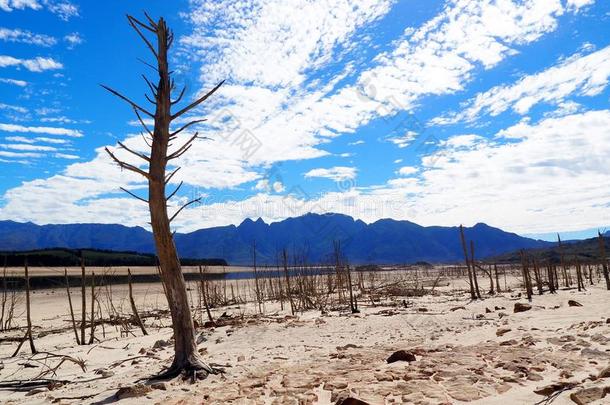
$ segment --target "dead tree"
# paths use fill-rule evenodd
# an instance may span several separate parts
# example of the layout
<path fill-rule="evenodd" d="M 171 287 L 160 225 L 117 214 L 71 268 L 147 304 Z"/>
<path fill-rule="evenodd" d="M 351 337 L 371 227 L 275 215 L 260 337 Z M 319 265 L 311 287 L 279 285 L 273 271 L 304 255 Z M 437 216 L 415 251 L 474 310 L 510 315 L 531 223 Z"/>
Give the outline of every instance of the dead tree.
<path fill-rule="evenodd" d="M 256 249 L 256 242 L 257 241 L 253 240 L 252 245 L 252 250 L 253 268 L 255 280 L 255 291 L 256 299 L 258 306 L 259 313 L 262 314 L 262 296 L 259 281 L 259 277 L 257 268 L 256 257 L 257 254 Z"/>
<path fill-rule="evenodd" d="M 80 345 L 80 341 L 76 325 L 76 321 L 75 319 L 73 306 L 71 298 L 70 287 L 67 269 L 66 267 L 65 272 L 66 290 L 68 298 L 70 313 L 73 329 L 74 332 L 77 345 Z"/>
<path fill-rule="evenodd" d="M 80 330 L 81 334 L 80 339 L 80 344 L 84 345 L 85 343 L 86 316 L 86 296 L 85 273 L 85 269 L 84 254 L 81 250 L 81 321 Z"/>
<path fill-rule="evenodd" d="M 133 296 L 133 290 L 131 276 L 131 272 L 129 268 L 128 269 L 128 283 L 129 297 L 130 303 L 135 320 L 144 335 L 148 335 L 142 320 L 137 309 L 137 308 L 134 297 Z"/>
<path fill-rule="evenodd" d="M 88 344 L 90 345 L 94 343 L 95 335 L 94 337 L 95 329 L 95 272 L 92 272 L 91 277 L 91 282 L 90 280 L 91 286 L 91 314 L 90 319 L 91 327 L 89 343 Z"/>
<path fill-rule="evenodd" d="M 284 248 L 282 252 L 283 263 L 285 279 L 286 279 L 286 292 L 290 303 L 291 309 L 291 313 L 294 317 L 295 313 L 295 307 L 292 295 L 292 293 L 290 281 L 290 276 L 288 268 L 288 263 L 287 250 Z"/>
<path fill-rule="evenodd" d="M 28 269 L 27 256 L 24 261 L 25 273 L 26 302 L 26 318 L 27 326 L 26 333 L 20 342 L 12 357 L 15 357 L 19 352 L 22 346 L 26 339 L 29 340 L 30 349 L 32 354 L 36 354 L 37 352 L 34 343 L 32 332 L 31 312 L 30 299 L 30 292 L 29 271 Z"/>
<path fill-rule="evenodd" d="M 529 265 L 527 256 L 524 250 L 521 250 L 520 255 L 521 255 L 522 269 L 522 274 L 524 286 L 526 290 L 528 301 L 531 301 L 533 293 L 532 290 L 531 278 L 529 269 Z"/>
<path fill-rule="evenodd" d="M 496 289 L 498 293 L 500 293 L 502 292 L 499 279 L 499 275 L 497 265 L 498 264 L 494 263 L 494 269 L 496 284 Z"/>
<path fill-rule="evenodd" d="M 605 250 L 605 240 L 601 233 L 598 231 L 599 248 L 601 264 L 602 264 L 602 269 L 603 273 L 606 283 L 607 290 L 610 290 L 610 274 L 607 261 Z"/>
<path fill-rule="evenodd" d="M 200 280 L 201 288 L 201 292 L 204 305 L 207 313 L 208 319 L 211 324 L 214 324 L 213 316 L 212 316 L 209 305 L 208 300 L 208 293 L 207 282 L 204 278 L 204 272 L 201 265 L 199 265 Z"/>
<path fill-rule="evenodd" d="M 465 238 L 462 225 L 460 225 L 460 236 L 464 254 L 468 274 L 470 291 L 471 299 L 476 301 L 477 297 L 474 287 L 473 279 L 471 269 Z"/>
<path fill-rule="evenodd" d="M 474 280 L 475 291 L 478 298 L 481 299 L 481 295 L 478 283 L 478 281 L 475 262 L 474 249 L 474 243 L 471 239 L 470 244 L 471 258 L 473 280 Z"/>
<path fill-rule="evenodd" d="M 5 312 L 7 300 L 7 281 L 6 277 L 7 265 L 7 257 L 5 254 L 4 258 L 3 277 L 3 284 L 2 301 L 1 305 L 0 326 L 0 331 L 4 331 L 4 326 Z"/>
<path fill-rule="evenodd" d="M 141 197 L 130 191 L 123 189 L 127 193 L 148 205 L 150 214 L 150 223 L 154 237 L 156 250 L 173 326 L 175 355 L 171 366 L 158 378 L 172 378 L 184 372 L 193 377 L 205 378 L 208 374 L 220 372 L 204 363 L 197 349 L 194 324 L 188 299 L 186 284 L 170 227 L 171 223 L 181 211 L 192 204 L 200 202 L 200 198 L 196 198 L 181 206 L 169 217 L 168 212 L 168 200 L 176 194 L 183 182 L 170 194 L 166 195 L 166 186 L 179 170 L 179 166 L 168 173 L 167 166 L 188 151 L 199 136 L 197 132 L 192 135 L 180 146 L 170 151 L 170 142 L 178 140 L 178 135 L 190 127 L 204 120 L 191 120 L 177 129 L 169 130 L 172 123 L 194 109 L 216 92 L 223 82 L 215 86 L 212 90 L 175 112 L 171 111 L 183 98 L 186 88 L 182 89 L 176 98 L 172 100 L 172 91 L 176 88 L 168 63 L 168 52 L 174 40 L 174 33 L 166 26 L 166 21 L 162 18 L 155 22 L 145 13 L 147 22 L 143 22 L 131 16 L 127 16 L 128 22 L 145 44 L 154 57 L 156 66 L 150 65 L 156 72 L 159 78 L 156 85 L 144 76 L 144 79 L 153 96 L 144 95 L 154 106 L 154 112 L 147 110 L 120 93 L 106 86 L 104 88 L 127 103 L 133 109 L 145 132 L 144 138 L 150 149 L 150 154 L 141 153 L 119 142 L 120 147 L 142 161 L 149 168 L 143 169 L 137 164 L 132 164 L 118 158 L 108 147 L 106 151 L 113 161 L 123 169 L 136 173 L 148 181 L 148 198 Z M 154 126 L 151 131 L 142 117 L 154 119 Z M 151 34 L 156 39 L 151 42 L 146 36 Z"/>

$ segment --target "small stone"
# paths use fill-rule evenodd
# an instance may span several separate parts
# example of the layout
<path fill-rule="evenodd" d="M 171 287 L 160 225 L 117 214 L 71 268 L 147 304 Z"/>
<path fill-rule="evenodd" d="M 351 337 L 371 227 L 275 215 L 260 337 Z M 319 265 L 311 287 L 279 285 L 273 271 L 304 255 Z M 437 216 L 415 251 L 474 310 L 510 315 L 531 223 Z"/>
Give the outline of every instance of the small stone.
<path fill-rule="evenodd" d="M 610 378 L 610 366 L 608 366 L 605 368 L 599 373 L 598 378 Z"/>
<path fill-rule="evenodd" d="M 583 307 L 581 306 L 583 305 L 578 302 L 573 300 L 569 300 L 568 303 L 569 306 L 572 307 Z"/>
<path fill-rule="evenodd" d="M 488 313 L 492 313 L 493 311 L 486 307 L 485 312 Z"/>
<path fill-rule="evenodd" d="M 463 310 L 467 309 L 463 306 L 456 306 L 458 307 L 454 307 L 449 310 L 452 312 L 459 310 Z"/>
<path fill-rule="evenodd" d="M 137 384 L 135 385 L 121 388 L 116 392 L 115 397 L 120 400 L 127 398 L 132 398 L 145 396 L 147 394 L 152 391 L 152 387 L 142 384 Z"/>
<path fill-rule="evenodd" d="M 511 340 L 504 341 L 499 344 L 501 346 L 512 346 L 518 344 L 518 342 L 514 339 L 509 339 Z"/>
<path fill-rule="evenodd" d="M 578 383 L 570 382 L 563 381 L 554 383 L 541 387 L 535 389 L 533 393 L 544 396 L 548 396 L 559 390 L 572 388 L 576 386 Z"/>
<path fill-rule="evenodd" d="M 338 400 L 335 405 L 369 405 L 368 403 L 352 397 L 348 397 L 348 398 Z"/>
<path fill-rule="evenodd" d="M 237 357 L 237 361 L 240 362 L 242 362 L 246 360 L 245 356 L 243 355 L 241 355 Z"/>
<path fill-rule="evenodd" d="M 416 357 L 411 353 L 404 350 L 400 350 L 395 352 L 392 355 L 386 359 L 387 363 L 393 363 L 399 361 L 405 361 L 409 362 L 416 361 Z"/>
<path fill-rule="evenodd" d="M 494 308 L 496 311 L 501 310 L 505 310 L 505 307 L 495 306 Z"/>
<path fill-rule="evenodd" d="M 161 382 L 157 382 L 150 385 L 152 389 L 159 390 L 167 391 L 167 387 L 165 383 Z"/>
<path fill-rule="evenodd" d="M 154 343 L 153 348 L 154 349 L 158 349 L 166 347 L 171 345 L 172 344 L 168 341 L 164 340 L 158 340 Z"/>
<path fill-rule="evenodd" d="M 593 387 L 589 388 L 585 388 L 571 394 L 570 399 L 574 402 L 579 405 L 583 405 L 591 403 L 604 398 L 606 394 L 605 390 L 600 387 Z"/>
<path fill-rule="evenodd" d="M 496 332 L 496 336 L 500 337 L 507 333 L 511 331 L 511 329 L 509 328 L 498 328 Z"/>
<path fill-rule="evenodd" d="M 524 303 L 515 303 L 514 306 L 514 313 L 524 312 L 529 310 L 532 308 L 531 305 Z"/>

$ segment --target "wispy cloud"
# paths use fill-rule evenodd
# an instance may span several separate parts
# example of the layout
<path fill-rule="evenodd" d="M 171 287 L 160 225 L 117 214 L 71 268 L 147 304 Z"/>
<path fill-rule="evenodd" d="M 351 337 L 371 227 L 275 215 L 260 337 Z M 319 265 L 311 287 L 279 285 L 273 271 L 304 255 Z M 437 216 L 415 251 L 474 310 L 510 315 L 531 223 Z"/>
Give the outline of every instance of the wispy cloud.
<path fill-rule="evenodd" d="M 21 59 L 9 56 L 4 55 L 0 55 L 0 67 L 18 66 L 22 66 L 28 70 L 32 72 L 42 72 L 46 70 L 53 70 L 62 69 L 63 65 L 52 58 L 38 57 L 31 59 Z"/>
<path fill-rule="evenodd" d="M 312 177 L 325 178 L 337 181 L 351 180 L 356 177 L 357 169 L 353 167 L 336 166 L 331 168 L 321 168 L 313 169 L 305 173 L 304 176 L 306 178 L 314 178 Z"/>
<path fill-rule="evenodd" d="M 0 78 L 0 83 L 3 83 L 15 85 L 20 87 L 24 87 L 27 86 L 28 83 L 26 81 L 13 79 L 5 78 Z"/>
<path fill-rule="evenodd" d="M 55 45 L 57 41 L 54 37 L 42 34 L 36 34 L 26 30 L 18 29 L 11 29 L 0 27 L 0 40 L 8 42 L 12 42 L 30 44 L 48 47 Z"/>
<path fill-rule="evenodd" d="M 0 123 L 0 131 L 10 132 L 31 133 L 36 133 L 54 135 L 63 135 L 71 137 L 82 137 L 83 135 L 81 131 L 72 129 L 52 127 L 41 127 L 25 126 L 14 124 L 10 124 Z"/>
<path fill-rule="evenodd" d="M 74 32 L 70 34 L 69 34 L 64 37 L 64 41 L 66 41 L 68 45 L 68 49 L 73 49 L 78 45 L 83 44 L 84 40 L 78 32 Z"/>
<path fill-rule="evenodd" d="M 35 10 L 40 10 L 42 7 L 40 3 L 36 0 L 0 0 L 0 9 L 6 12 L 10 12 L 14 10 L 22 10 L 28 8 Z"/>
<path fill-rule="evenodd" d="M 554 104 L 559 104 L 564 102 L 565 97 L 572 95 L 587 96 L 594 96 L 599 94 L 607 87 L 610 74 L 610 46 L 595 52 L 585 55 L 577 54 L 539 73 L 525 76 L 513 84 L 494 87 L 487 91 L 477 94 L 475 98 L 467 102 L 467 106 L 463 111 L 436 118 L 431 122 L 437 124 L 449 124 L 462 121 L 473 122 L 484 114 L 496 116 L 510 109 L 521 115 L 528 113 L 533 106 L 544 102 Z M 566 107 L 574 105 L 562 104 Z"/>

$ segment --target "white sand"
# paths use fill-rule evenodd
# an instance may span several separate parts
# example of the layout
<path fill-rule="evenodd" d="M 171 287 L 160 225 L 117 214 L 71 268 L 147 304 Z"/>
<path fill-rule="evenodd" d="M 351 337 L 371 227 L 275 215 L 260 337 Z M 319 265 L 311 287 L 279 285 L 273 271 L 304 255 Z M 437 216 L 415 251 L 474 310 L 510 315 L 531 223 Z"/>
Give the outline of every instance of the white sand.
<path fill-rule="evenodd" d="M 265 317 L 247 316 L 241 325 L 197 330 L 206 339 L 198 346 L 208 362 L 227 366 L 225 375 L 215 375 L 193 384 L 177 379 L 166 383 L 166 390 L 154 389 L 142 397 L 125 399 L 120 403 L 221 404 L 225 403 L 248 404 L 327 404 L 346 393 L 370 403 L 457 404 L 467 402 L 482 404 L 533 404 L 546 398 L 534 393 L 534 389 L 557 381 L 577 382 L 580 387 L 561 393 L 552 403 L 556 405 L 573 403 L 569 395 L 588 386 L 610 387 L 610 378 L 594 381 L 590 379 L 610 364 L 610 292 L 604 290 L 601 283 L 582 292 L 574 290 L 534 297 L 531 311 L 513 314 L 513 304 L 527 300 L 516 298 L 517 291 L 470 303 L 466 293 L 454 289 L 466 287 L 463 280 L 454 280 L 449 287 L 438 288 L 436 294 L 410 299 L 408 308 L 388 302 L 374 307 L 361 296 L 361 314 L 333 311 L 321 316 L 320 311 L 308 311 L 293 318 L 276 303 L 265 303 Z M 172 360 L 172 346 L 152 350 L 155 341 L 171 339 L 172 334 L 168 318 L 155 320 L 148 318 L 146 322 L 150 336 L 145 336 L 133 325 L 128 336 L 122 336 L 117 326 L 105 325 L 105 339 L 99 326 L 95 333 L 103 341 L 94 345 L 76 346 L 71 329 L 36 339 L 36 349 L 83 359 L 87 368 L 85 373 L 72 363 L 65 363 L 52 378 L 75 381 L 99 378 L 95 381 L 69 384 L 28 396 L 23 392 L 0 391 L 0 403 L 93 403 L 113 398 L 119 387 L 132 385 L 138 380 L 158 372 Z M 39 290 L 32 294 L 32 307 L 35 333 L 70 326 L 65 290 Z M 17 343 L 0 343 L 0 380 L 28 379 L 45 370 L 44 366 L 30 359 L 28 344 L 24 344 L 18 357 L 10 358 Z M 164 306 L 162 292 L 157 285 L 136 285 L 137 304 L 141 311 Z M 410 351 L 418 357 L 415 362 L 386 364 L 385 359 L 399 349 Z M 215 318 L 224 312 L 234 315 L 254 313 L 256 306 L 249 304 L 244 306 L 213 309 Z M 129 313 L 125 286 L 113 286 L 114 305 Z M 81 299 L 74 288 L 73 302 L 78 313 Z M 568 307 L 567 300 L 577 300 L 583 307 Z M 0 336 L 21 336 L 24 331 L 11 331 Z M 497 328 L 510 328 L 502 337 L 496 336 Z M 84 400 L 56 399 L 92 395 Z M 610 395 L 594 403 L 610 403 Z M 117 365 L 112 364 L 133 357 L 139 358 Z M 24 368 L 22 364 L 34 364 L 38 368 Z M 52 366 L 59 360 L 53 359 L 47 362 Z M 461 306 L 466 309 L 449 310 Z"/>

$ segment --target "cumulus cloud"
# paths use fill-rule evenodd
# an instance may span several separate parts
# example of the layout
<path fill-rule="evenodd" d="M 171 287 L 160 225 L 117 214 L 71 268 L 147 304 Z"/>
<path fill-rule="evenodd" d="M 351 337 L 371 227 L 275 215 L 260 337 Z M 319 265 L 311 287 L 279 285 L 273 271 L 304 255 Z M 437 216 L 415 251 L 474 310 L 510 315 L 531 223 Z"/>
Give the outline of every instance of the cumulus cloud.
<path fill-rule="evenodd" d="M 516 2 L 488 0 L 474 1 L 459 0 L 448 2 L 435 17 L 414 29 L 406 30 L 369 63 L 357 65 L 342 62 L 342 57 L 359 46 L 358 32 L 386 15 L 391 8 L 390 1 L 367 0 L 348 2 L 305 1 L 288 5 L 278 0 L 261 0 L 247 4 L 236 0 L 213 2 L 194 0 L 190 12 L 184 14 L 192 25 L 192 33 L 179 41 L 189 61 L 200 63 L 201 94 L 221 79 L 232 78 L 198 114 L 210 120 L 196 129 L 213 140 L 196 142 L 191 150 L 176 163 L 183 167 L 178 178 L 195 187 L 218 189 L 213 194 L 226 195 L 232 188 L 262 179 L 261 170 L 279 161 L 310 159 L 328 155 L 323 146 L 334 138 L 354 132 L 375 119 L 385 119 L 400 111 L 411 111 L 426 96 L 451 94 L 463 90 L 478 70 L 492 68 L 524 46 L 555 30 L 560 16 L 585 4 L 555 0 L 535 0 Z M 235 203 L 229 199 L 186 210 L 177 224 L 181 229 L 194 229 L 215 224 L 235 223 L 252 212 L 265 211 L 264 218 L 277 218 L 324 210 L 348 213 L 364 219 L 376 219 L 380 216 L 407 217 L 429 223 L 438 214 L 432 222 L 460 222 L 464 212 L 454 206 L 461 198 L 451 184 L 434 182 L 436 177 L 448 172 L 460 153 L 494 152 L 495 143 L 474 137 L 452 139 L 442 145 L 443 152 L 424 157 L 424 167 L 418 174 L 399 178 L 370 189 L 352 189 L 348 192 L 330 193 L 319 198 L 303 200 L 293 195 L 271 195 L 265 192 Z M 117 175 L 118 170 L 100 149 L 93 160 L 69 165 L 64 172 L 50 178 L 28 182 L 7 192 L 1 215 L 7 218 L 54 222 L 96 221 L 143 225 L 148 219 L 140 202 L 106 194 L 117 192 L 119 186 L 142 186 L 142 181 L 125 173 Z M 304 176 L 351 180 L 356 176 L 356 167 L 338 167 L 309 170 Z M 475 218 L 482 205 L 470 205 L 474 197 L 467 193 L 470 218 Z M 31 195 L 49 195 L 48 203 L 31 204 Z M 329 75 L 325 70 L 331 63 L 340 65 L 338 75 Z M 126 141 L 138 148 L 145 147 L 139 137 L 129 137 Z M 491 191 L 482 193 L 490 205 L 495 200 Z M 431 194 L 422 192 L 422 184 L 431 184 Z M 510 145 L 528 142 L 529 138 L 511 140 Z M 528 216 L 533 229 L 541 223 Z M 442 198 L 444 187 L 451 191 L 447 199 Z M 428 204 L 433 196 L 443 204 Z M 478 177 L 471 173 L 468 178 L 474 183 Z M 291 185 L 282 183 L 282 187 L 291 190 Z M 276 190 L 273 182 L 265 185 Z M 468 184 L 458 183 L 463 190 Z M 470 193 L 481 188 L 471 187 Z"/>

